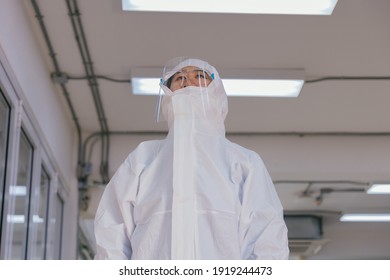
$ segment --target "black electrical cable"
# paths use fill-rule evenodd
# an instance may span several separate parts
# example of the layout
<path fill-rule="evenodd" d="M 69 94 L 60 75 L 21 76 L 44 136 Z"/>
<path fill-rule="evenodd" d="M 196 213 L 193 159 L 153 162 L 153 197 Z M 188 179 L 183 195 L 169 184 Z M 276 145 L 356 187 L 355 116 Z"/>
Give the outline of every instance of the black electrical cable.
<path fill-rule="evenodd" d="M 366 186 L 370 184 L 367 182 L 358 181 L 340 180 L 278 180 L 273 182 L 275 183 L 273 184 L 308 184 L 311 186 L 314 184 L 337 184 L 339 185 L 344 184 L 359 185 Z"/>
<path fill-rule="evenodd" d="M 341 180 L 317 180 L 319 181 L 313 180 L 279 180 L 272 182 L 276 185 L 281 184 L 307 184 L 307 186 L 301 193 L 301 197 L 312 197 L 314 192 L 310 190 L 315 184 L 326 185 L 344 185 L 348 184 L 349 185 L 368 186 L 371 184 L 368 182 L 355 181 Z M 351 192 L 364 192 L 367 190 L 364 188 L 341 188 L 325 187 L 321 187 L 317 192 L 319 191 L 319 194 L 315 198 L 316 203 L 319 205 L 323 202 L 324 196 L 325 194 L 329 194 L 335 192 L 341 193 L 346 192 L 344 193 Z"/>
<path fill-rule="evenodd" d="M 337 80 L 341 81 L 354 80 L 389 80 L 390 82 L 390 76 L 330 76 L 328 77 L 322 77 L 314 79 L 305 80 L 305 83 L 313 83 L 326 81 Z M 82 76 L 72 76 L 62 73 L 60 74 L 64 74 L 67 79 L 72 80 L 84 80 L 94 78 L 99 79 L 103 79 L 114 82 L 121 83 L 131 83 L 131 79 L 117 79 L 113 78 L 103 75 L 95 75 L 94 77 Z"/>
<path fill-rule="evenodd" d="M 98 79 L 102 79 L 107 80 L 112 82 L 121 83 L 131 83 L 131 80 L 129 79 L 117 79 L 109 77 L 102 75 L 95 75 L 94 78 Z M 84 80 L 93 78 L 94 77 L 83 76 L 79 77 L 75 76 L 70 76 L 66 75 L 65 77 L 70 80 Z"/>
<path fill-rule="evenodd" d="M 390 76 L 345 76 L 347 77 L 341 76 L 331 76 L 327 77 L 322 77 L 314 79 L 305 80 L 305 83 L 313 83 L 326 81 L 337 80 L 341 81 L 354 80 L 389 80 L 390 82 Z M 68 80 L 85 80 L 93 78 L 100 79 L 108 80 L 109 81 L 119 83 L 131 83 L 131 79 L 119 79 L 113 78 L 103 75 L 94 75 L 93 77 L 87 76 L 72 76 L 62 73 Z"/>
<path fill-rule="evenodd" d="M 390 80 L 390 77 L 388 76 L 345 76 L 347 77 L 339 76 L 331 76 L 327 77 L 323 77 L 315 79 L 307 80 L 306 79 L 305 83 L 313 83 L 325 81 L 334 80 L 339 80 L 343 81 L 350 80 Z"/>

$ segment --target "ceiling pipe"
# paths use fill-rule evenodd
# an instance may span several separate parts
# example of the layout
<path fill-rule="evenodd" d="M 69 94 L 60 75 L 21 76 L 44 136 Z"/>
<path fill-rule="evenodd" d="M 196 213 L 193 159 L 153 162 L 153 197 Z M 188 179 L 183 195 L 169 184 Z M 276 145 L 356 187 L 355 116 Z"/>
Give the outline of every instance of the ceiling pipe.
<path fill-rule="evenodd" d="M 100 134 L 102 139 L 101 154 L 102 158 L 101 163 L 100 172 L 103 182 L 108 182 L 108 165 L 109 143 L 109 131 L 100 96 L 98 85 L 96 80 L 98 76 L 94 72 L 93 65 L 81 23 L 79 10 L 75 1 L 71 2 L 67 1 L 70 16 L 72 19 L 72 24 L 83 61 L 85 69 L 93 95 L 98 116 L 101 129 Z M 61 69 L 44 21 L 44 17 L 36 0 L 31 0 L 32 6 L 39 24 L 42 33 L 55 71 L 51 75 L 52 80 L 59 84 L 71 114 L 76 130 L 78 146 L 78 150 L 77 177 L 79 185 L 79 189 L 84 194 L 88 186 L 87 182 L 88 177 L 91 173 L 91 165 L 85 162 L 85 153 L 83 150 L 82 129 L 77 114 L 66 85 L 68 78 Z M 84 199 L 85 195 L 81 194 L 79 198 L 81 205 L 85 204 Z"/>
<path fill-rule="evenodd" d="M 101 100 L 99 87 L 93 65 L 87 41 L 81 20 L 81 15 L 76 0 L 67 0 L 66 2 L 75 37 L 80 53 L 85 71 L 92 94 L 100 126 L 100 134 L 102 139 L 101 152 L 100 174 L 104 183 L 107 183 L 109 179 L 108 173 L 109 141 L 109 130 L 102 102 Z M 82 159 L 85 164 L 85 153 L 83 153 Z M 87 182 L 87 178 L 85 178 L 85 185 Z"/>
<path fill-rule="evenodd" d="M 300 197 L 312 198 L 313 196 L 316 204 L 318 207 L 323 201 L 325 195 L 336 192 L 341 193 L 356 192 L 365 193 L 367 188 L 371 184 L 368 182 L 357 181 L 345 180 L 278 180 L 273 182 L 275 185 L 280 184 L 307 184 L 307 187 L 300 193 Z M 326 185 L 351 185 L 362 186 L 359 188 L 342 188 L 326 187 L 322 187 L 318 190 L 315 191 L 311 189 L 315 184 Z"/>
<path fill-rule="evenodd" d="M 390 137 L 390 132 L 226 132 L 226 136 L 262 136 L 266 137 L 271 136 L 282 136 L 305 137 Z M 113 135 L 121 135 L 125 136 L 140 135 L 166 135 L 168 131 L 147 131 L 142 130 L 138 131 L 109 131 L 108 134 Z M 83 145 L 87 145 L 90 140 L 95 137 L 101 136 L 101 132 L 92 133 L 85 141 Z"/>
<path fill-rule="evenodd" d="M 314 79 L 309 80 L 305 80 L 305 83 L 313 83 L 326 81 L 335 80 L 345 81 L 348 80 L 390 80 L 390 77 L 388 76 L 345 76 L 347 77 L 339 76 L 330 76 L 328 77 L 322 77 Z"/>
<path fill-rule="evenodd" d="M 36 1 L 35 0 L 31 0 L 32 5 L 41 30 L 44 37 L 45 42 L 49 51 L 49 55 L 51 59 L 52 63 L 54 67 L 55 73 L 62 73 L 61 69 L 58 62 L 56 58 L 56 54 L 53 47 L 47 31 L 46 26 L 43 19 L 44 18 Z M 64 96 L 72 117 L 72 119 L 76 128 L 77 139 L 78 145 L 78 167 L 82 162 L 82 144 L 81 127 L 70 96 L 65 84 L 60 84 L 61 89 Z"/>

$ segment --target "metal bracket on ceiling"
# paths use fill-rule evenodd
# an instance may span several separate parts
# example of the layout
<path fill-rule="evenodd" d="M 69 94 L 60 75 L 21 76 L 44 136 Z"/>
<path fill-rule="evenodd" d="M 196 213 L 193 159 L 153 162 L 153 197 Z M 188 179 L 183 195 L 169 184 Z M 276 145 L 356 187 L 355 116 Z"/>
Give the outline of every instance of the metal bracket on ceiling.
<path fill-rule="evenodd" d="M 67 74 L 62 72 L 54 72 L 51 74 L 51 78 L 53 82 L 60 84 L 65 84 L 67 83 L 69 79 Z"/>

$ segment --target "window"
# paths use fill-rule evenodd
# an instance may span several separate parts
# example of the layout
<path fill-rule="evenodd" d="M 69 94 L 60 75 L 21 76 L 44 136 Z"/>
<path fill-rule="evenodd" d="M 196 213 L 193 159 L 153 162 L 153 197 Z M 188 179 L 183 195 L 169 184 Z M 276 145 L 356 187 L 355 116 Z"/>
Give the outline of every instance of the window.
<path fill-rule="evenodd" d="M 0 90 L 0 227 L 1 229 L 2 221 L 4 204 L 4 200 L 5 180 L 6 169 L 7 155 L 7 149 L 9 129 L 10 109 L 9 105 L 6 101 L 4 97 L 2 92 Z M 1 239 L 1 231 L 0 233 L 0 241 Z"/>
<path fill-rule="evenodd" d="M 32 231 L 32 236 L 31 243 L 28 247 L 32 249 L 32 254 L 28 258 L 42 260 L 46 258 L 46 247 L 48 218 L 50 178 L 49 175 L 44 166 L 42 166 L 41 170 L 40 181 L 40 185 L 36 194 L 31 201 L 36 200 L 38 211 L 32 214 L 32 220 L 30 217 L 30 221 L 32 221 L 30 228 Z"/>
<path fill-rule="evenodd" d="M 12 74 L 8 75 L 7 70 L 12 68 L 6 63 L 5 56 L 0 47 L 0 259 L 22 260 L 27 259 L 60 259 L 67 254 L 72 253 L 72 249 L 68 250 L 62 247 L 64 240 L 73 240 L 74 236 L 63 233 L 70 190 L 63 185 L 63 179 L 56 159 L 40 133 L 39 124 L 25 99 L 17 80 Z"/>
<path fill-rule="evenodd" d="M 56 237 L 54 241 L 54 253 L 53 258 L 56 259 L 61 259 L 61 253 L 62 236 L 63 226 L 64 206 L 64 202 L 60 195 L 58 194 L 57 193 L 56 200 L 56 208 L 55 229 L 55 237 Z"/>
<path fill-rule="evenodd" d="M 17 260 L 26 258 L 27 241 L 29 222 L 29 214 L 30 194 L 32 178 L 33 148 L 23 129 L 20 136 L 19 153 L 17 172 L 17 185 L 10 187 L 10 199 L 14 201 L 13 211 L 7 214 L 7 219 L 8 225 L 11 230 L 11 236 L 12 240 L 11 245 L 11 258 Z"/>

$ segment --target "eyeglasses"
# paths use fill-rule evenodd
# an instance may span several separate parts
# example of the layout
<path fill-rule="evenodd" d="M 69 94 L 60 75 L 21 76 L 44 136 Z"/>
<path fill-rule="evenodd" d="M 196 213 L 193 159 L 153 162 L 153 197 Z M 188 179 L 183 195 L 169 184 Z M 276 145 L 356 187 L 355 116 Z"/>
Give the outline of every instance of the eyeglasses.
<path fill-rule="evenodd" d="M 183 68 L 180 72 L 175 73 L 168 81 L 167 86 L 173 91 L 177 90 L 184 87 L 190 86 L 203 87 L 207 87 L 210 83 L 212 80 L 211 75 L 204 70 L 205 69 L 201 69 L 194 67 L 185 67 L 187 68 Z"/>

